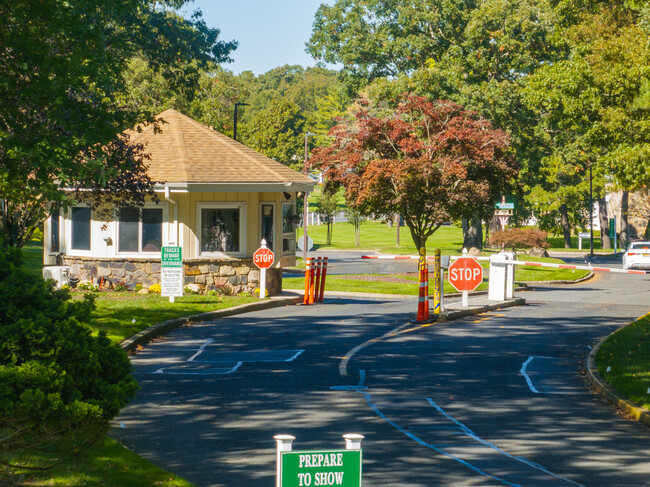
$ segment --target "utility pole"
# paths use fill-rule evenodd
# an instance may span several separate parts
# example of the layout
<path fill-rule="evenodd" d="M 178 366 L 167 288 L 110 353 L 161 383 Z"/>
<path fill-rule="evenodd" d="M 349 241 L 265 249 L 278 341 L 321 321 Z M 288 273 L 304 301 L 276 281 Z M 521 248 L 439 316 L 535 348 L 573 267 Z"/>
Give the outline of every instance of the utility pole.
<path fill-rule="evenodd" d="M 237 141 L 237 131 L 238 111 L 238 107 L 241 106 L 249 106 L 249 104 L 241 102 L 236 102 L 234 108 L 234 121 L 233 136 L 233 140 Z"/>
<path fill-rule="evenodd" d="M 307 221 L 308 217 L 308 206 L 307 199 L 308 193 L 306 190 L 305 192 L 303 208 L 303 262 L 307 262 L 308 240 L 308 223 Z M 316 135 L 316 134 L 309 132 L 305 134 L 304 157 L 304 174 L 308 177 L 307 161 L 308 163 L 308 137 Z"/>

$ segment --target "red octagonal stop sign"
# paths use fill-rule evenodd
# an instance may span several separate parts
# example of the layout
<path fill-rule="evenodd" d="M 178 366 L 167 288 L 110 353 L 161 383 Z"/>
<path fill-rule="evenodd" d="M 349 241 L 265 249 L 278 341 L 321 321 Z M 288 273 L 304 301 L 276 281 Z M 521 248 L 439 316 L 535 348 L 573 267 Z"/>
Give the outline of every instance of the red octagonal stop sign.
<path fill-rule="evenodd" d="M 449 267 L 449 283 L 459 291 L 474 291 L 482 281 L 483 277 L 483 268 L 476 259 L 467 257 L 456 259 Z"/>
<path fill-rule="evenodd" d="M 255 251 L 253 255 L 253 261 L 255 265 L 259 268 L 269 268 L 273 264 L 274 260 L 274 255 L 272 251 L 268 248 L 262 247 Z"/>

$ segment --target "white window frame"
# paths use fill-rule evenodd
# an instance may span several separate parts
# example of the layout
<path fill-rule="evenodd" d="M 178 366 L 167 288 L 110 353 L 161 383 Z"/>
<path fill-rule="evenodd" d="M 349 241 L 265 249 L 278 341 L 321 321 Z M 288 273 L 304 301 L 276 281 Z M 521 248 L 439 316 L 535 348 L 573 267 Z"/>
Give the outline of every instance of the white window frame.
<path fill-rule="evenodd" d="M 272 206 L 273 210 L 273 230 L 272 234 L 273 242 L 273 247 L 269 246 L 267 241 L 267 247 L 275 253 L 275 250 L 278 242 L 277 237 L 278 233 L 277 228 L 277 207 L 276 202 L 260 202 L 259 207 L 259 244 L 263 238 L 264 238 L 262 232 L 263 206 Z"/>
<path fill-rule="evenodd" d="M 89 204 L 78 204 L 69 208 L 65 213 L 66 216 L 65 221 L 65 251 L 66 255 L 77 256 L 93 256 L 93 227 L 94 221 L 93 216 L 93 211 Z M 72 213 L 74 208 L 90 208 L 89 234 L 90 250 L 76 249 L 72 247 L 73 238 L 72 240 Z M 60 243 L 60 247 L 62 247 L 61 242 Z"/>
<path fill-rule="evenodd" d="M 48 252 L 50 256 L 54 256 L 59 254 L 63 252 L 65 247 L 65 211 L 57 208 L 57 214 L 56 219 L 53 215 L 51 210 L 49 229 L 49 237 L 47 243 Z M 57 238 L 58 240 L 58 250 L 52 250 L 52 241 L 54 234 L 53 228 L 55 220 L 56 220 L 58 228 Z M 91 218 L 92 220 L 92 213 Z"/>
<path fill-rule="evenodd" d="M 292 232 L 284 232 L 284 207 L 289 206 L 293 207 L 295 216 L 296 212 L 296 204 L 295 200 L 290 202 L 282 202 L 282 211 L 280 216 L 281 228 L 280 235 L 281 233 L 281 238 L 279 244 L 279 249 L 283 257 L 284 256 L 291 255 L 295 255 L 296 250 L 297 246 L 296 237 L 296 231 L 295 224 L 292 223 Z M 284 243 L 285 237 L 288 238 L 290 237 L 294 242 L 294 247 L 293 251 L 284 252 Z"/>
<path fill-rule="evenodd" d="M 115 219 L 115 239 L 116 255 L 122 257 L 146 257 L 159 256 L 162 251 L 121 251 L 119 247 L 120 226 L 119 211 Z M 167 236 L 168 206 L 166 203 L 146 203 L 141 209 L 161 209 L 162 211 L 161 246 L 165 246 Z M 138 248 L 142 248 L 142 219 L 140 214 L 138 221 Z"/>
<path fill-rule="evenodd" d="M 196 207 L 195 255 L 202 257 L 241 258 L 246 257 L 247 247 L 247 237 L 246 233 L 247 223 L 246 202 L 197 202 Z M 201 251 L 202 213 L 202 209 L 238 209 L 240 213 L 239 224 L 239 240 L 240 252 L 229 252 L 217 251 L 215 252 Z"/>

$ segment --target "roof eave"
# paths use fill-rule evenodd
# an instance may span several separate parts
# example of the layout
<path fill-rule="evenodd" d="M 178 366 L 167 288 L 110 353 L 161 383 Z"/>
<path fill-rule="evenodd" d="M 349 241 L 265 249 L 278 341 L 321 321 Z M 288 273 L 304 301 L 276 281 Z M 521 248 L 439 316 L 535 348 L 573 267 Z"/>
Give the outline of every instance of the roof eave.
<path fill-rule="evenodd" d="M 316 183 L 314 182 L 292 182 L 278 183 L 276 182 L 262 183 L 192 183 L 168 182 L 170 183 L 160 183 L 155 185 L 154 189 L 158 191 L 164 191 L 167 186 L 171 192 L 185 192 L 189 193 L 200 192 L 285 192 L 312 191 Z"/>

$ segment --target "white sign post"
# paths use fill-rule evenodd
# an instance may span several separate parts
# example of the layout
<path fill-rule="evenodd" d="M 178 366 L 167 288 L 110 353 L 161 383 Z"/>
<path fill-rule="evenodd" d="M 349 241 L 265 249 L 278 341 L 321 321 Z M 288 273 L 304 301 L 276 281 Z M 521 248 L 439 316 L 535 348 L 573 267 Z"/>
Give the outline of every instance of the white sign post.
<path fill-rule="evenodd" d="M 161 296 L 169 296 L 169 303 L 173 303 L 176 296 L 183 297 L 183 272 L 182 251 L 181 247 L 162 247 L 161 254 Z"/>
<path fill-rule="evenodd" d="M 266 296 L 266 269 L 272 265 L 274 260 L 274 255 L 272 251 L 266 247 L 266 240 L 262 238 L 261 246 L 253 255 L 253 262 L 260 270 L 260 299 L 264 299 Z"/>

